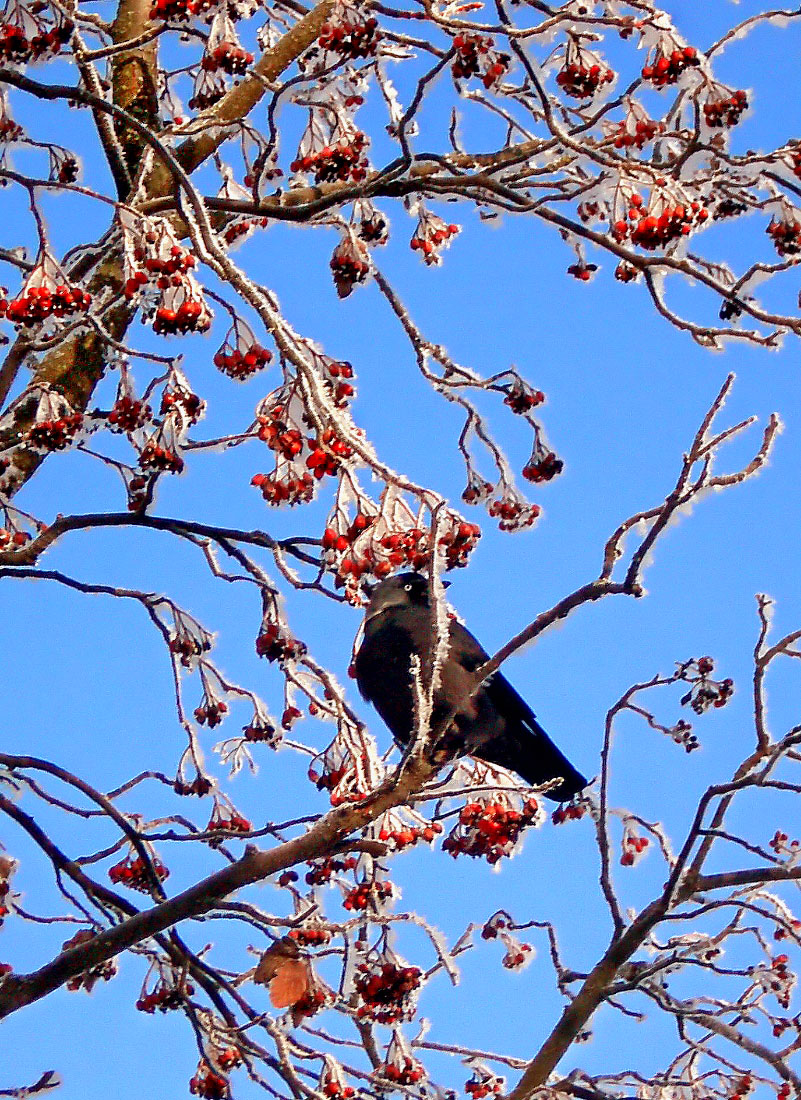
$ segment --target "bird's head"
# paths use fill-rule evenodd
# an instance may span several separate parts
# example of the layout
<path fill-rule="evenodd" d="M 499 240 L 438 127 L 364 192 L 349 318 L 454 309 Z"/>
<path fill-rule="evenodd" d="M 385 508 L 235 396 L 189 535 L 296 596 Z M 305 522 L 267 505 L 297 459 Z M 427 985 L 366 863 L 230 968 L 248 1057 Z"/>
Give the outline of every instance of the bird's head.
<path fill-rule="evenodd" d="M 405 572 L 383 580 L 372 588 L 366 611 L 366 618 L 369 619 L 393 607 L 428 606 L 429 583 L 427 577 L 415 572 Z M 443 586 L 447 588 L 451 582 L 443 581 Z"/>

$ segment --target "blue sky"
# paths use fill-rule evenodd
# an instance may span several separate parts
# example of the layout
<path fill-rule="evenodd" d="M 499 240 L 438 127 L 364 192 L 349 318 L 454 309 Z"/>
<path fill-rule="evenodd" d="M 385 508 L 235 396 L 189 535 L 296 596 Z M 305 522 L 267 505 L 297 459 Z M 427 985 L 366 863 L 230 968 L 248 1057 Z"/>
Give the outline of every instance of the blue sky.
<path fill-rule="evenodd" d="M 655 315 L 642 288 L 615 283 L 609 260 L 589 286 L 564 275 L 572 256 L 550 229 L 526 219 L 488 226 L 458 206 L 442 212 L 465 227 L 439 269 L 425 269 L 409 251 L 402 209 L 389 211 L 397 234 L 377 259 L 427 336 L 445 344 L 454 358 L 488 374 L 513 364 L 549 398 L 543 416 L 550 440 L 565 462 L 565 474 L 533 495 L 545 513 L 532 532 L 504 536 L 476 509 L 465 511 L 485 532 L 468 568 L 452 576 L 451 601 L 490 651 L 598 570 L 604 542 L 620 520 L 665 498 L 697 426 L 728 371 L 738 374 L 724 422 L 779 411 L 786 427 L 768 469 L 745 486 L 706 498 L 662 539 L 646 575 L 647 599 L 613 598 L 583 609 L 505 669 L 562 748 L 588 776 L 596 773 L 605 712 L 630 684 L 673 669 L 675 662 L 709 652 L 739 689 L 731 705 L 698 721 L 702 751 L 689 755 L 629 717 L 620 724 L 612 801 L 665 824 L 676 840 L 705 784 L 728 776 L 749 743 L 751 655 L 757 633 L 754 594 L 767 591 L 776 599 L 775 630 L 783 633 L 801 624 L 798 554 L 801 404 L 795 343 L 774 354 L 732 345 L 719 355 L 703 351 Z M 173 710 L 169 668 L 160 640 L 137 605 L 67 592 L 52 583 L 5 580 L 0 588 L 4 744 L 8 751 L 45 755 L 107 790 L 144 767 L 172 771 L 184 740 Z M 251 273 L 276 291 L 290 320 L 334 356 L 352 360 L 359 380 L 354 413 L 388 463 L 458 502 L 465 478 L 454 446 L 461 421 L 419 378 L 409 348 L 374 284 L 339 302 L 327 272 L 335 234 L 276 227 L 246 243 L 238 256 Z M 48 1067 L 64 1076 L 63 1100 L 185 1096 L 197 1057 L 187 1023 L 176 1014 L 154 1018 L 133 1011 L 144 963 L 128 956 L 118 978 L 89 995 L 59 992 L 5 1023 L 0 1088 L 29 1083 Z M 522 853 L 498 871 L 423 849 L 397 858 L 392 870 L 404 900 L 453 937 L 503 904 L 519 919 L 556 919 L 567 964 L 581 970 L 593 964 L 611 932 L 597 886 L 597 858 L 588 821 L 529 834 Z M 261 613 L 250 587 L 211 582 L 199 553 L 151 531 L 73 534 L 42 563 L 88 581 L 167 592 L 217 634 L 216 657 L 223 670 L 280 709 L 280 678 L 252 651 Z M 541 933 L 533 934 L 538 960 L 519 975 L 501 969 L 499 945 L 482 944 L 463 958 L 463 985 L 454 992 L 441 975 L 424 993 L 420 1012 L 433 1021 L 429 1038 L 531 1056 L 559 1011 Z M 265 463 L 255 444 L 224 456 L 200 454 L 185 475 L 162 485 L 156 512 L 287 534 L 319 534 L 326 511 L 323 502 L 288 513 L 268 511 L 248 481 Z M 736 137 L 743 147 L 766 147 L 800 133 L 797 30 L 757 33 L 722 59 L 719 75 L 735 86 L 759 87 L 753 112 Z M 19 501 L 36 516 L 124 506 L 113 476 L 77 454 L 51 457 Z M 324 799 L 305 780 L 302 760 L 262 751 L 258 777 L 243 775 L 228 789 L 241 811 L 256 823 L 324 809 Z M 658 1066 L 672 1050 L 669 1029 L 655 1017 L 638 1026 L 606 1011 L 596 1020 L 593 1042 L 570 1052 L 562 1067 L 609 1073 L 627 1066 L 635 1044 L 644 1070 Z M 277 382 L 274 370 L 239 388 L 213 371 L 214 336 L 186 341 L 184 368 L 211 405 L 203 430 L 249 421 L 254 404 Z M 359 613 L 314 595 L 287 596 L 290 621 L 317 657 L 344 680 Z M 70 932 L 8 920 L 0 935 L 0 957 L 24 972 L 47 961 Z M 61 912 L 48 877 L 22 835 L 5 826 L 0 838 L 22 863 L 15 884 L 37 912 Z M 703 47 L 728 21 L 758 10 L 753 3 L 669 4 L 685 37 Z M 196 948 L 215 938 L 228 965 L 245 970 L 256 935 L 199 924 L 183 931 Z M 653 852 L 636 868 L 619 874 L 625 903 L 643 905 L 663 881 L 663 868 Z M 771 719 L 779 729 L 797 719 L 801 692 L 791 670 L 770 686 Z M 518 470 L 529 456 L 524 427 L 496 402 L 487 412 Z M 45 813 L 57 839 L 75 855 L 102 844 L 102 830 Z M 732 245 L 714 228 L 709 251 L 749 247 L 770 258 L 761 222 Z M 750 826 L 760 843 L 799 816 L 788 800 L 776 798 L 774 819 Z M 216 867 L 212 853 L 195 862 L 175 860 L 171 891 Z M 50 222 L 59 247 L 74 243 L 75 223 L 52 202 Z M 151 815 L 165 811 L 159 791 L 146 787 L 123 808 Z M 761 426 L 722 455 L 725 468 L 737 468 L 758 443 Z M 458 1088 L 468 1073 L 433 1056 L 426 1062 L 435 1078 Z M 399 947 L 409 959 L 430 961 L 430 950 L 416 934 L 403 934 Z M 352 701 L 383 747 L 390 740 L 377 717 L 352 694 Z M 660 699 L 660 714 L 671 723 L 681 716 L 677 690 Z M 323 747 L 327 731 L 309 720 L 301 734 Z M 233 1079 L 237 1098 L 258 1094 L 241 1071 Z M 286 904 L 267 886 L 254 895 L 264 908 Z M 207 806 L 169 803 L 203 824 Z M 0 230 L 0 245 L 20 243 L 10 219 Z M 207 751 L 218 737 L 202 734 Z"/>

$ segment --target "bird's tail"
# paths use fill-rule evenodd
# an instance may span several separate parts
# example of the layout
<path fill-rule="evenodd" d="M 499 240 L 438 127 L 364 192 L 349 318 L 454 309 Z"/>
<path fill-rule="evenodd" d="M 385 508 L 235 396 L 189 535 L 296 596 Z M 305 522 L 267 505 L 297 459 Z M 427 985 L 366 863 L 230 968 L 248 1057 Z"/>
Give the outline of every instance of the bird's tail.
<path fill-rule="evenodd" d="M 524 723 L 516 723 L 511 730 L 508 725 L 503 736 L 483 745 L 477 755 L 489 762 L 516 771 L 529 785 L 538 786 L 558 777 L 563 781 L 545 792 L 546 796 L 557 801 L 567 801 L 580 792 L 587 784 L 587 779 L 568 761 L 535 719 Z"/>

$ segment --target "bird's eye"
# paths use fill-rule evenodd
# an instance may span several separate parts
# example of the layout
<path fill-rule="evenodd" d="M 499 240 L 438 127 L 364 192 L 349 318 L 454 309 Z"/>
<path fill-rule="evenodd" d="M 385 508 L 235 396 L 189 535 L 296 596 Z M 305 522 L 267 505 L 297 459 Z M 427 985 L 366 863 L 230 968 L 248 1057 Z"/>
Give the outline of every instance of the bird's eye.
<path fill-rule="evenodd" d="M 404 587 L 405 591 L 409 592 L 412 591 L 413 586 L 410 584 L 406 584 Z"/>

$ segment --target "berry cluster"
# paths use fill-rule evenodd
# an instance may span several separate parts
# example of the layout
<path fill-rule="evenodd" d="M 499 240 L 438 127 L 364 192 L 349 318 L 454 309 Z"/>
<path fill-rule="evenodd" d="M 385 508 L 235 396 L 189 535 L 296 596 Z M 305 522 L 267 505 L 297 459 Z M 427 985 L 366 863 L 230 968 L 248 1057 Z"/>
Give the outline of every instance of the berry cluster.
<path fill-rule="evenodd" d="M 154 438 L 146 442 L 139 456 L 139 463 L 142 468 L 157 472 L 182 473 L 184 466 L 184 462 L 175 449 L 164 445 Z"/>
<path fill-rule="evenodd" d="M 53 452 L 66 449 L 72 444 L 77 434 L 81 429 L 83 424 L 83 413 L 76 412 L 51 419 L 44 419 L 34 424 L 25 434 L 25 442 L 27 446 L 46 452 Z"/>
<path fill-rule="evenodd" d="M 89 993 L 98 980 L 109 981 L 117 974 L 117 965 L 115 959 L 109 959 L 86 970 L 68 980 L 65 987 L 70 991 L 78 991 L 83 988 Z M 94 939 L 97 933 L 90 929 L 82 929 L 62 944 L 62 952 L 66 951 L 86 943 Z"/>
<path fill-rule="evenodd" d="M 0 22 L 0 60 L 14 64 L 25 64 L 32 61 L 42 61 L 56 56 L 69 41 L 75 26 L 69 21 L 58 22 L 48 29 L 45 24 L 32 16 L 33 5 L 31 10 L 24 13 L 36 29 L 36 33 L 27 35 L 23 26 L 18 23 L 8 22 Z"/>
<path fill-rule="evenodd" d="M 344 59 L 357 59 L 375 56 L 380 38 L 377 21 L 373 16 L 365 19 L 354 9 L 342 9 L 337 15 L 336 20 L 330 20 L 323 25 L 317 44 L 323 49 L 335 54 Z"/>
<path fill-rule="evenodd" d="M 147 228 L 141 241 L 133 249 L 132 255 L 131 274 L 124 284 L 123 293 L 127 299 L 134 298 L 141 288 L 151 281 L 159 290 L 165 290 L 172 285 L 180 285 L 181 276 L 186 275 L 196 264 L 196 258 L 184 248 L 162 228 Z"/>
<path fill-rule="evenodd" d="M 11 891 L 10 879 L 16 869 L 17 865 L 16 861 L 8 857 L 0 855 L 0 927 L 4 919 L 11 911 L 12 896 Z"/>
<path fill-rule="evenodd" d="M 570 265 L 567 269 L 567 273 L 571 275 L 579 281 L 589 282 L 599 267 L 595 264 L 590 264 L 580 261 Z"/>
<path fill-rule="evenodd" d="M 306 460 L 306 466 L 312 473 L 315 479 L 320 480 L 327 475 L 335 475 L 340 469 L 341 460 L 350 458 L 353 452 L 351 447 L 338 437 L 332 428 L 324 429 L 316 439 L 309 439 L 310 453 Z"/>
<path fill-rule="evenodd" d="M 366 1017 L 378 1023 L 391 1024 L 413 1015 L 412 995 L 421 985 L 422 972 L 417 967 L 403 967 L 385 957 L 375 965 L 365 962 L 358 965 L 359 973 L 355 980 L 355 989 L 362 1001 L 356 1012 L 359 1017 Z"/>
<path fill-rule="evenodd" d="M 265 349 L 253 339 L 249 331 L 236 333 L 236 342 L 233 346 L 229 341 L 230 336 L 213 358 L 214 365 L 223 373 L 234 380 L 241 381 L 246 380 L 269 364 L 273 357 L 271 352 Z"/>
<path fill-rule="evenodd" d="M 709 99 L 703 106 L 704 117 L 707 125 L 711 127 L 732 127 L 738 123 L 742 115 L 749 107 L 747 93 L 743 90 L 736 90 L 729 95 L 719 99 Z"/>
<path fill-rule="evenodd" d="M 796 975 L 788 967 L 789 957 L 785 954 L 779 954 L 772 960 L 769 967 L 755 967 L 752 971 L 753 978 L 767 991 L 775 995 L 780 1006 L 786 1010 L 789 1006 L 793 990 L 797 980 Z"/>
<path fill-rule="evenodd" d="M 587 807 L 586 803 L 580 802 L 570 802 L 560 804 L 556 810 L 551 814 L 553 824 L 558 825 L 571 820 L 579 820 L 584 817 L 587 811 Z"/>
<path fill-rule="evenodd" d="M 227 810 L 216 804 L 206 828 L 205 832 L 226 831 L 236 833 L 250 833 L 253 828 L 252 823 L 233 810 Z"/>
<path fill-rule="evenodd" d="M 211 649 L 211 641 L 206 637 L 200 637 L 186 630 L 179 630 L 170 638 L 169 648 L 172 653 L 179 657 L 182 665 L 187 668 L 193 667 L 198 657 Z"/>
<path fill-rule="evenodd" d="M 541 514 L 541 508 L 537 505 L 530 505 L 522 499 L 508 493 L 506 496 L 492 501 L 488 508 L 488 513 L 491 517 L 499 519 L 499 529 L 506 531 L 520 530 L 533 525 Z"/>
<path fill-rule="evenodd" d="M 275 748 L 280 739 L 280 735 L 277 735 L 275 727 L 264 719 L 256 715 L 249 725 L 243 728 L 243 734 L 245 741 L 252 742 L 266 742 Z"/>
<path fill-rule="evenodd" d="M 298 1000 L 294 1002 L 291 1009 L 293 1021 L 296 1026 L 305 1017 L 312 1016 L 325 1007 L 328 998 L 324 990 L 317 985 L 308 989 Z"/>
<path fill-rule="evenodd" d="M 275 475 L 256 474 L 251 480 L 251 484 L 260 490 L 263 498 L 267 504 L 278 507 L 284 504 L 294 505 L 311 501 L 314 496 L 314 482 L 311 476 L 305 473 L 296 477 L 288 476 L 283 478 Z"/>
<path fill-rule="evenodd" d="M 291 729 L 295 722 L 302 717 L 302 713 L 296 706 L 287 706 L 282 714 L 281 721 L 281 725 L 284 730 L 288 730 Z"/>
<path fill-rule="evenodd" d="M 334 250 L 330 263 L 331 270 L 338 297 L 344 299 L 350 295 L 355 285 L 364 283 L 369 275 L 370 266 L 365 245 L 360 241 L 347 233 Z"/>
<path fill-rule="evenodd" d="M 336 739 L 320 758 L 322 765 L 321 772 L 315 767 L 311 767 L 308 772 L 308 777 L 316 786 L 318 790 L 329 790 L 331 806 L 336 806 L 346 802 L 359 802 L 367 795 L 360 784 L 351 753 L 347 748 L 341 748 Z"/>
<path fill-rule="evenodd" d="M 545 396 L 543 392 L 529 388 L 523 381 L 518 379 L 510 387 L 504 399 L 504 403 L 515 413 L 519 415 L 524 415 L 545 402 Z"/>
<path fill-rule="evenodd" d="M 524 478 L 536 484 L 544 483 L 551 480 L 562 472 L 564 464 L 562 460 L 557 457 L 554 452 L 548 450 L 539 444 L 534 450 L 527 464 L 523 467 L 522 474 Z"/>
<path fill-rule="evenodd" d="M 648 118 L 631 118 L 619 123 L 612 136 L 614 147 L 618 149 L 625 149 L 634 148 L 641 150 L 660 133 L 664 132 L 664 125 Z"/>
<path fill-rule="evenodd" d="M 343 901 L 343 908 L 349 911 L 365 911 L 369 908 L 377 909 L 387 900 L 392 898 L 395 892 L 393 884 L 389 881 L 373 879 L 361 882 L 348 892 Z"/>
<path fill-rule="evenodd" d="M 150 893 L 154 878 L 160 882 L 164 881 L 169 875 L 169 871 L 158 858 L 152 856 L 149 864 L 140 857 L 130 855 L 110 868 L 108 872 L 110 881 L 115 884 L 119 883 L 144 893 Z"/>
<path fill-rule="evenodd" d="M 597 62 L 587 64 L 580 61 L 572 61 L 565 64 L 555 78 L 558 85 L 567 95 L 579 99 L 585 99 L 595 96 L 600 88 L 605 84 L 613 83 L 617 77 L 614 71 L 601 65 Z"/>
<path fill-rule="evenodd" d="M 6 528 L 0 528 L 0 550 L 5 550 L 9 548 L 17 548 L 25 545 L 31 538 L 29 533 L 22 531 L 12 531 Z"/>
<path fill-rule="evenodd" d="M 189 332 L 204 332 L 210 327 L 211 320 L 203 302 L 192 297 L 184 297 L 181 301 L 173 301 L 168 305 L 164 304 L 159 306 L 156 311 L 153 324 L 153 330 L 158 334 L 166 335 L 185 334 Z"/>
<path fill-rule="evenodd" d="M 503 1093 L 505 1085 L 505 1079 L 474 1067 L 472 1077 L 465 1082 L 464 1091 L 474 1100 L 483 1100 L 487 1097 L 499 1096 Z"/>
<path fill-rule="evenodd" d="M 622 866 L 633 866 L 639 859 L 648 847 L 650 843 L 648 837 L 636 833 L 627 823 L 622 842 L 622 851 L 620 862 Z"/>
<path fill-rule="evenodd" d="M 416 1084 L 425 1077 L 425 1073 L 421 1065 L 409 1056 L 394 1062 L 387 1062 L 377 1071 L 377 1075 L 397 1085 L 407 1086 Z"/>
<path fill-rule="evenodd" d="M 424 210 L 420 215 L 415 232 L 410 242 L 411 250 L 419 250 L 423 261 L 429 266 L 442 263 L 440 252 L 443 248 L 449 246 L 453 237 L 460 231 L 460 226 L 453 224 L 448 224 L 436 215 Z"/>
<path fill-rule="evenodd" d="M 151 1015 L 157 1010 L 164 1013 L 180 1008 L 183 1004 L 185 996 L 191 996 L 195 988 L 188 982 L 184 982 L 181 988 L 161 980 L 151 992 L 142 994 L 136 1003 L 136 1009 Z"/>
<path fill-rule="evenodd" d="M 329 383 L 333 391 L 333 397 L 335 405 L 341 408 L 346 406 L 348 400 L 354 396 L 355 388 L 349 380 L 354 377 L 354 371 L 352 365 L 346 361 L 335 361 L 325 357 L 320 357 L 323 368 L 328 377 Z"/>
<path fill-rule="evenodd" d="M 490 864 L 496 864 L 502 857 L 511 855 L 524 829 L 540 819 L 540 808 L 536 799 L 527 799 L 519 810 L 514 809 L 510 802 L 497 795 L 490 799 L 483 799 L 468 803 L 460 811 L 458 823 L 443 843 L 443 849 L 455 858 L 462 853 L 474 858 L 485 857 Z"/>
<path fill-rule="evenodd" d="M 622 260 L 615 269 L 614 276 L 617 281 L 627 284 L 637 279 L 640 273 L 638 268 Z"/>
<path fill-rule="evenodd" d="M 612 235 L 619 244 L 630 236 L 632 243 L 650 251 L 664 246 L 675 240 L 688 235 L 693 229 L 707 220 L 709 211 L 699 202 L 676 202 L 661 196 L 654 198 L 650 207 L 644 204 L 642 197 L 635 193 L 629 197 L 628 221 L 622 218 L 613 222 Z"/>
<path fill-rule="evenodd" d="M 693 751 L 699 747 L 698 739 L 694 732 L 691 724 L 685 720 L 680 720 L 676 725 L 667 729 L 667 732 L 675 743 L 682 746 L 688 753 Z"/>
<path fill-rule="evenodd" d="M 361 182 L 367 175 L 368 162 L 364 152 L 368 143 L 367 135 L 356 129 L 351 136 L 300 156 L 290 166 L 293 172 L 312 172 L 317 183 L 344 181 Z"/>
<path fill-rule="evenodd" d="M 264 624 L 256 640 L 256 652 L 259 657 L 265 657 L 271 662 L 275 661 L 280 662 L 296 659 L 304 654 L 307 648 L 304 643 L 283 632 L 279 624 L 274 622 Z"/>
<path fill-rule="evenodd" d="M 462 498 L 466 504 L 476 504 L 486 501 L 493 493 L 495 486 L 490 482 L 486 481 L 478 475 L 474 470 L 469 471 L 468 483 L 462 494 Z"/>
<path fill-rule="evenodd" d="M 109 428 L 113 431 L 129 433 L 141 428 L 152 418 L 152 409 L 149 405 L 127 394 L 122 394 L 117 398 L 113 407 L 106 417 Z"/>
<path fill-rule="evenodd" d="M 451 68 L 454 79 L 467 79 L 473 76 L 479 76 L 485 88 L 489 89 L 496 85 L 509 69 L 510 59 L 509 54 L 499 53 L 493 49 L 493 40 L 489 37 L 483 37 L 479 34 L 459 34 L 454 37 L 453 44 L 456 55 Z"/>
<path fill-rule="evenodd" d="M 51 317 L 59 318 L 75 316 L 86 312 L 91 304 L 92 296 L 80 288 L 63 284 L 51 285 L 43 274 L 41 268 L 37 268 L 17 297 L 10 300 L 4 298 L 0 299 L 0 316 L 4 316 L 14 324 L 29 328 L 39 324 Z"/>
<path fill-rule="evenodd" d="M 691 683 L 690 691 L 681 698 L 681 705 L 690 705 L 694 712 L 700 715 L 712 707 L 722 708 L 732 696 L 734 689 L 733 681 L 729 678 L 718 682 L 709 677 L 714 668 L 714 661 L 709 657 L 703 657 L 693 661 L 689 661 L 679 667 L 680 678 Z"/>
<path fill-rule="evenodd" d="M 798 856 L 801 845 L 798 839 L 794 839 L 788 845 L 789 836 L 784 832 L 777 830 L 770 842 L 769 845 L 777 855 Z"/>
<path fill-rule="evenodd" d="M 150 20 L 177 21 L 184 21 L 196 14 L 198 6 L 193 0 L 156 0 L 149 13 Z"/>
<path fill-rule="evenodd" d="M 530 944 L 520 942 L 508 936 L 507 941 L 507 949 L 502 959 L 502 964 L 504 968 L 511 970 L 515 970 L 523 968 L 533 957 L 533 949 Z"/>
<path fill-rule="evenodd" d="M 199 725 L 208 725 L 209 730 L 217 727 L 223 720 L 229 709 L 227 703 L 213 696 L 207 691 L 204 695 L 200 705 L 194 711 L 194 716 Z"/>
<path fill-rule="evenodd" d="M 801 223 L 788 211 L 779 218 L 774 216 L 766 229 L 766 233 L 770 236 L 779 256 L 798 255 L 801 251 Z"/>
<path fill-rule="evenodd" d="M 358 225 L 358 231 L 360 238 L 368 244 L 375 245 L 385 245 L 388 240 L 388 224 L 384 217 L 376 211 L 371 214 L 362 218 Z"/>
<path fill-rule="evenodd" d="M 692 67 L 697 67 L 700 63 L 697 50 L 691 46 L 671 48 L 660 45 L 642 69 L 642 78 L 657 88 L 662 88 L 676 83 L 679 77 L 688 69 Z"/>
<path fill-rule="evenodd" d="M 195 1074 L 191 1079 L 189 1085 L 190 1093 L 206 1100 L 223 1100 L 230 1096 L 229 1081 L 225 1075 L 215 1070 L 206 1063 L 202 1063 Z"/>
<path fill-rule="evenodd" d="M 390 845 L 395 852 L 399 852 L 416 844 L 421 840 L 427 843 L 432 843 L 437 836 L 443 832 L 443 826 L 438 822 L 433 822 L 422 827 L 406 825 L 396 828 L 381 828 L 378 835 L 380 840 Z"/>
<path fill-rule="evenodd" d="M 354 869 L 359 861 L 354 857 L 348 857 L 342 860 L 331 858 L 326 858 L 308 863 L 310 869 L 305 876 L 305 880 L 308 885 L 314 886 L 327 884 L 335 874 L 346 872 Z"/>
<path fill-rule="evenodd" d="M 294 426 L 290 426 L 291 422 L 286 419 L 287 409 L 283 404 L 275 404 L 266 412 L 257 416 L 257 423 L 259 424 L 258 437 L 280 456 L 290 461 L 296 458 L 303 450 L 304 442 L 301 430 Z"/>
<path fill-rule="evenodd" d="M 254 55 L 246 51 L 238 42 L 223 40 L 205 53 L 200 66 L 207 72 L 223 71 L 229 75 L 244 75 L 254 59 Z"/>
<path fill-rule="evenodd" d="M 311 924 L 306 925 L 292 929 L 288 934 L 290 938 L 294 939 L 298 945 L 306 947 L 317 947 L 324 946 L 330 942 L 332 935 L 331 931 L 325 927 Z"/>

